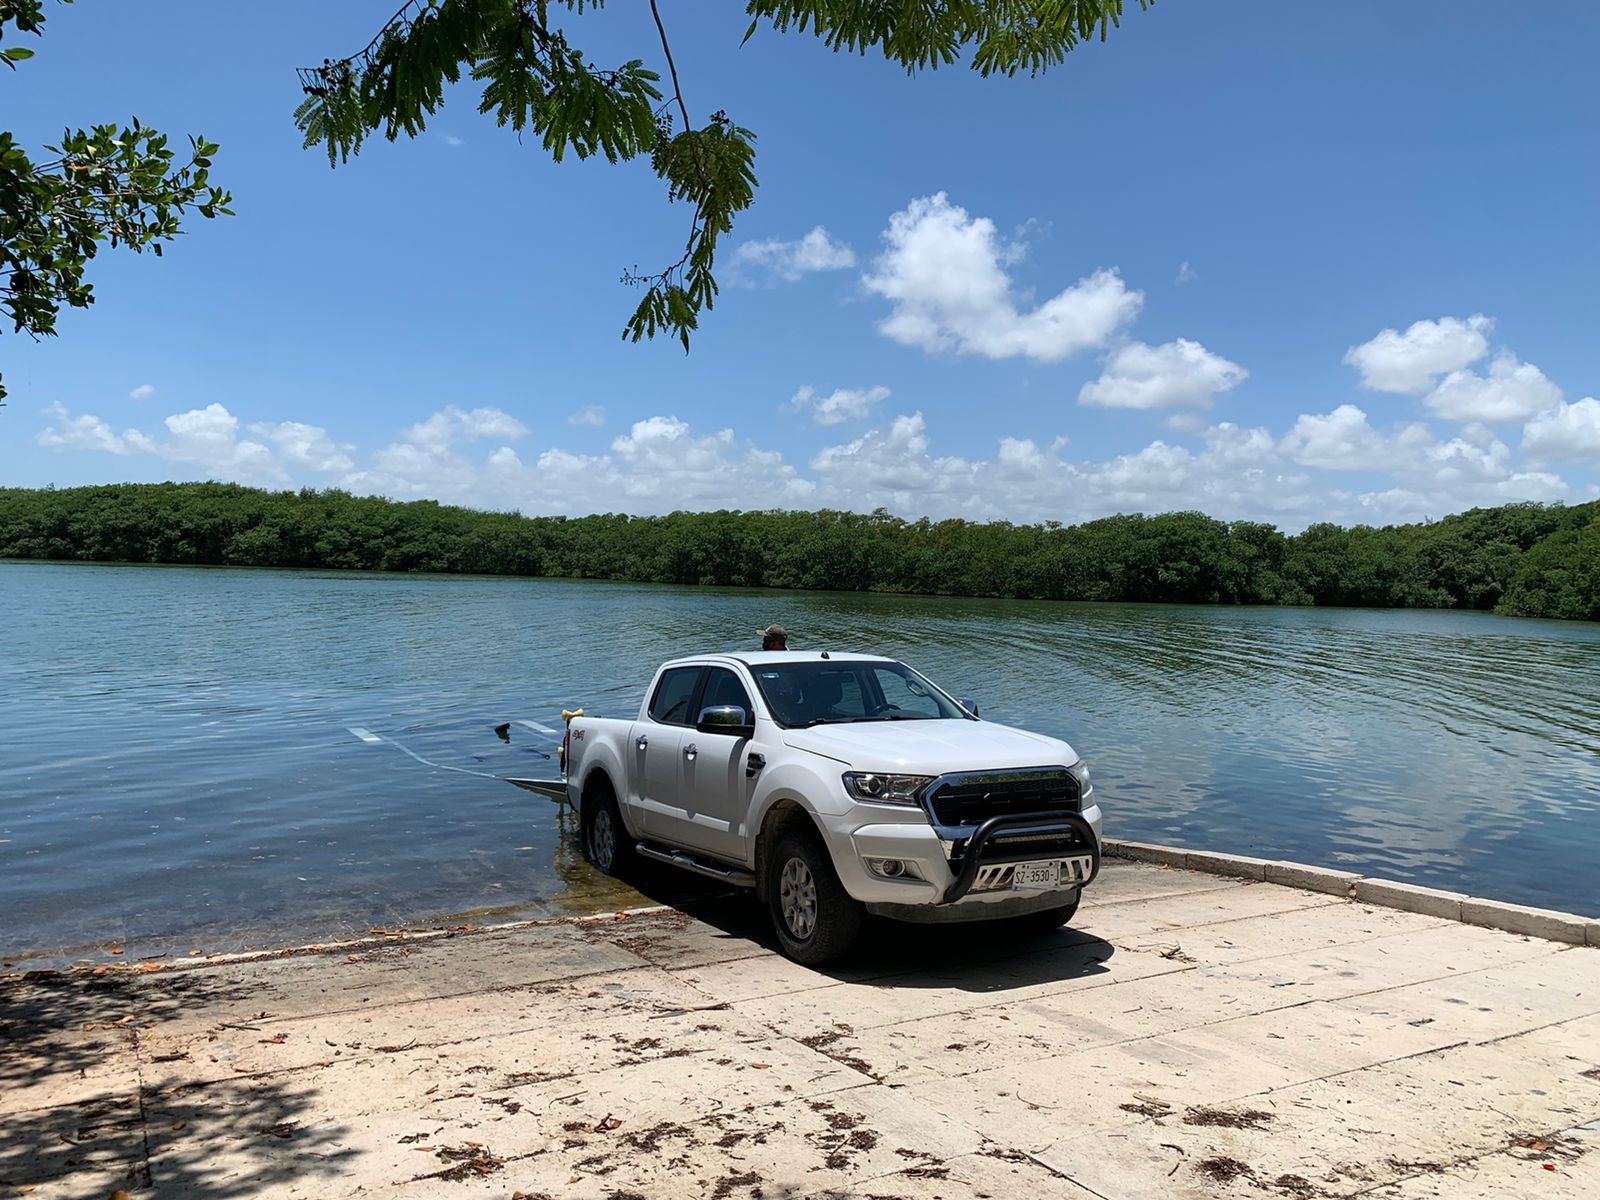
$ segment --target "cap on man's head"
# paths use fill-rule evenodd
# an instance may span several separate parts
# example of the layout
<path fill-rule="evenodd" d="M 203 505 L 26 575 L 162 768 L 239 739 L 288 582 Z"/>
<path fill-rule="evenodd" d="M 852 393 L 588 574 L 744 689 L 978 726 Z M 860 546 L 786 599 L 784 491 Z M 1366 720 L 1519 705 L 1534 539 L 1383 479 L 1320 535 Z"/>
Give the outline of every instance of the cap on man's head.
<path fill-rule="evenodd" d="M 782 625 L 774 623 L 763 629 L 755 631 L 765 641 L 774 641 L 787 644 L 787 631 Z"/>

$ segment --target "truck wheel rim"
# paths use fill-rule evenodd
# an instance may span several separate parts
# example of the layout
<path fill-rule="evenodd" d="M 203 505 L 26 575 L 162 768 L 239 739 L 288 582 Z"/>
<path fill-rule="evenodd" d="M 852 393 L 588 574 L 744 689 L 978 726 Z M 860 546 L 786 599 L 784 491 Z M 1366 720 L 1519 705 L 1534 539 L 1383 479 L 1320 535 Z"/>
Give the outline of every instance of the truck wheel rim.
<path fill-rule="evenodd" d="M 603 809 L 595 815 L 591 830 L 591 847 L 593 856 L 597 864 L 603 869 L 609 869 L 612 864 L 615 850 L 615 833 L 609 812 Z"/>
<path fill-rule="evenodd" d="M 817 917 L 817 893 L 815 881 L 806 863 L 798 858 L 790 858 L 785 865 L 780 880 L 780 894 L 781 908 L 785 923 L 790 933 L 799 940 L 807 940 L 815 930 Z"/>

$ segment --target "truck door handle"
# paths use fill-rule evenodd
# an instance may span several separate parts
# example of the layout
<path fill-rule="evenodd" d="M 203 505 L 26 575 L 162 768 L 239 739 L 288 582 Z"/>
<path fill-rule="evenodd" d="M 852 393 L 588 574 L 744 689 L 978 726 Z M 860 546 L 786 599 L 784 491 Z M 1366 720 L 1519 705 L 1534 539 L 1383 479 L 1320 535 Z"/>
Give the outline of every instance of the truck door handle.
<path fill-rule="evenodd" d="M 684 747 L 683 753 L 686 760 L 692 762 L 696 759 L 698 751 L 695 744 L 691 743 Z"/>
<path fill-rule="evenodd" d="M 646 750 L 648 745 L 648 738 L 644 735 L 639 735 L 636 740 L 636 749 L 640 751 Z"/>

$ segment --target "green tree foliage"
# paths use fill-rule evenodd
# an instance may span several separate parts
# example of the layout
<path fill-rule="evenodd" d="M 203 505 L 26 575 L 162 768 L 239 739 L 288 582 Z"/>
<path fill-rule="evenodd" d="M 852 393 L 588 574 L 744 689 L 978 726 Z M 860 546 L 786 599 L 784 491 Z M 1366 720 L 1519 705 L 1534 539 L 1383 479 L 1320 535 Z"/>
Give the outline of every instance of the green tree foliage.
<path fill-rule="evenodd" d="M 187 159 L 181 166 L 165 135 L 143 126 L 136 118 L 128 125 L 109 124 L 64 132 L 58 144 L 45 147 L 46 157 L 34 160 L 9 131 L 0 131 L 0 306 L 16 332 L 37 337 L 53 335 L 61 306 L 88 307 L 95 297 L 84 273 L 102 245 L 161 255 L 163 244 L 179 235 L 183 216 L 192 210 L 207 218 L 230 214 L 231 194 L 210 185 L 209 172 L 216 145 L 191 136 Z M 35 54 L 28 46 L 3 45 L 9 34 L 39 35 L 45 22 L 43 0 L 0 0 L 0 62 L 13 70 Z M 0 380 L 0 402 L 7 395 Z"/>
<path fill-rule="evenodd" d="M 1560 529 L 1531 547 L 1517 565 L 1500 608 L 1512 614 L 1595 621 L 1600 621 L 1600 506 L 1591 505 L 1592 518 L 1581 527 Z"/>
<path fill-rule="evenodd" d="M 571 518 L 478 512 L 428 501 L 399 503 L 337 491 L 269 492 L 216 482 L 0 491 L 0 558 L 491 574 L 625 580 L 709 586 L 865 591 L 1058 600 L 1496 609 L 1511 614 L 1600 620 L 1600 501 L 1570 508 L 1529 504 L 1475 510 L 1428 524 L 1344 529 L 1321 523 L 1292 538 L 1258 521 L 1226 523 L 1195 513 L 1115 516 L 1079 525 L 906 521 L 884 512 L 683 512 L 644 518 L 610 514 Z"/>
<path fill-rule="evenodd" d="M 669 200 L 692 210 L 688 234 L 679 257 L 658 271 L 626 270 L 622 280 L 645 290 L 622 335 L 636 342 L 665 331 L 687 347 L 702 311 L 712 309 L 718 289 L 712 270 L 719 240 L 755 198 L 754 135 L 719 109 L 699 121 L 691 116 L 658 1 L 649 0 L 651 22 L 639 34 L 649 57 L 665 69 L 667 82 L 639 56 L 609 67 L 598 67 L 577 43 L 583 16 L 603 7 L 604 0 L 408 0 L 360 51 L 299 71 L 305 98 L 294 115 L 308 146 L 324 146 L 334 166 L 349 159 L 370 135 L 415 137 L 444 104 L 449 88 L 467 79 L 480 89 L 479 111 L 505 126 L 534 132 L 554 161 L 603 155 L 611 163 L 647 157 Z M 1074 46 L 1119 24 L 1126 0 L 748 0 L 746 42 L 765 25 L 779 32 L 813 33 L 833 50 L 878 51 L 910 72 L 955 63 L 966 50 L 981 75 L 1037 73 L 1059 64 Z"/>

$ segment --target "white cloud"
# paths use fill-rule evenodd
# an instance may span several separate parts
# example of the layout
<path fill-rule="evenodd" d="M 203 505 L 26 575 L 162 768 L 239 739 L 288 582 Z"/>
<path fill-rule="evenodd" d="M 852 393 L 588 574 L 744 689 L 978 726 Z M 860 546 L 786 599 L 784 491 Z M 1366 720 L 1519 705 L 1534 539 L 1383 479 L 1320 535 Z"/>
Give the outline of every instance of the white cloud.
<path fill-rule="evenodd" d="M 880 506 L 903 516 L 962 517 L 972 520 L 1055 521 L 1075 523 L 1122 511 L 1154 512 L 1199 509 L 1222 519 L 1275 518 L 1289 525 L 1304 524 L 1317 512 L 1305 489 L 1306 475 L 1280 459 L 1268 431 L 1224 424 L 1207 431 L 1205 448 L 1198 452 L 1159 441 L 1104 462 L 1072 461 L 1062 457 L 1068 443 L 1059 437 L 1045 447 L 1028 438 L 1000 437 L 989 460 L 931 454 L 926 419 L 918 413 L 896 418 L 889 427 L 822 451 L 808 464 L 817 477 L 818 503 L 865 512 Z"/>
<path fill-rule="evenodd" d="M 587 455 L 552 446 L 528 464 L 509 447 L 498 447 L 479 462 L 457 448 L 435 452 L 409 441 L 395 442 L 373 456 L 371 466 L 340 481 L 351 490 L 405 498 L 424 497 L 494 510 L 517 509 L 531 513 L 623 512 L 642 515 L 684 510 L 790 508 L 810 506 L 814 484 L 799 477 L 778 452 L 763 450 L 737 438 L 730 429 L 700 436 L 685 422 L 671 416 L 655 416 L 639 422 L 613 440 L 608 453 Z"/>
<path fill-rule="evenodd" d="M 1390 521 L 1410 521 L 1443 515 L 1481 505 L 1497 505 L 1519 500 L 1555 501 L 1572 498 L 1572 489 L 1553 473 L 1518 469 L 1508 446 L 1479 427 L 1468 436 L 1438 441 L 1425 424 L 1401 423 L 1385 433 L 1372 427 L 1360 407 L 1344 404 L 1328 414 L 1303 414 L 1278 449 L 1299 464 L 1333 471 L 1386 472 L 1397 486 L 1360 494 L 1357 511 L 1318 517 L 1331 520 L 1372 520 L 1380 511 Z"/>
<path fill-rule="evenodd" d="M 1524 426 L 1522 448 L 1526 452 L 1548 459 L 1600 461 L 1600 402 L 1591 396 L 1572 403 L 1559 402 L 1551 408 L 1538 414 Z"/>
<path fill-rule="evenodd" d="M 202 409 L 196 409 L 168 416 L 164 423 L 175 439 L 175 444 L 203 453 L 225 447 L 232 447 L 237 441 L 239 422 L 225 406 L 215 402 Z"/>
<path fill-rule="evenodd" d="M 1207 443 L 1209 457 L 1221 467 L 1245 469 L 1273 464 L 1278 461 L 1278 451 L 1275 441 L 1267 430 L 1259 427 L 1243 428 L 1228 422 L 1223 422 L 1204 431 L 1201 438 Z"/>
<path fill-rule="evenodd" d="M 191 463 L 202 467 L 213 477 L 224 475 L 242 482 L 262 484 L 283 481 L 288 477 L 274 461 L 271 450 L 263 443 L 238 437 L 239 421 L 220 403 L 213 403 L 204 408 L 167 416 L 164 423 L 172 438 L 158 446 L 156 451 L 166 460 Z"/>
<path fill-rule="evenodd" d="M 866 493 L 869 508 L 883 506 L 898 511 L 916 510 L 934 496 L 964 507 L 978 499 L 974 465 L 956 457 L 929 458 L 925 421 L 921 412 L 895 417 L 887 431 L 872 430 L 847 444 L 826 448 L 812 459 L 809 467 L 819 475 L 819 483 L 835 494 Z"/>
<path fill-rule="evenodd" d="M 522 422 L 499 408 L 479 407 L 467 411 L 451 404 L 404 430 L 400 438 L 372 453 L 366 466 L 347 471 L 331 481 L 354 492 L 385 495 L 400 498 L 435 498 L 444 502 L 494 508 L 516 507 L 521 478 L 528 472 L 519 455 L 509 445 L 498 444 L 479 461 L 468 452 L 473 443 L 488 440 L 503 442 L 527 437 L 529 430 Z"/>
<path fill-rule="evenodd" d="M 1422 395 L 1432 389 L 1435 377 L 1466 367 L 1488 353 L 1487 335 L 1494 321 L 1480 313 L 1463 320 L 1452 317 L 1416 321 L 1403 333 L 1388 327 L 1370 341 L 1350 348 L 1343 361 L 1360 371 L 1366 389 L 1409 395 Z"/>
<path fill-rule="evenodd" d="M 130 399 L 137 401 L 141 401 L 149 398 L 155 394 L 156 390 L 154 386 L 147 383 L 133 388 L 128 394 Z"/>
<path fill-rule="evenodd" d="M 732 508 L 749 510 L 809 506 L 814 487 L 775 451 L 765 451 L 736 438 L 730 429 L 699 437 L 686 422 L 670 416 L 657 416 L 635 423 L 627 434 L 614 439 L 609 455 L 578 456 L 556 448 L 545 452 L 522 482 L 531 505 L 541 511 L 621 511 L 641 513 Z"/>
<path fill-rule="evenodd" d="M 60 402 L 54 402 L 45 411 L 52 420 L 37 436 L 38 445 L 65 450 L 85 450 L 122 455 L 150 452 L 152 446 L 150 439 L 138 430 L 130 429 L 118 436 L 102 418 L 86 414 L 74 418 Z"/>
<path fill-rule="evenodd" d="M 58 402 L 47 410 L 53 421 L 38 436 L 39 444 L 60 449 L 94 450 L 121 455 L 144 454 L 172 463 L 185 463 L 200 467 L 208 476 L 255 485 L 283 484 L 289 480 L 289 465 L 325 472 L 348 471 L 353 464 L 346 452 L 354 447 L 337 447 L 320 428 L 295 422 L 252 424 L 249 438 L 239 438 L 239 420 L 221 403 L 170 415 L 163 422 L 168 436 L 162 440 L 132 428 L 117 436 L 103 420 L 91 415 L 73 417 Z"/>
<path fill-rule="evenodd" d="M 1535 365 L 1521 362 L 1510 351 L 1501 351 L 1491 363 L 1486 376 L 1465 369 L 1452 371 L 1425 399 L 1426 406 L 1439 416 L 1452 420 L 1491 423 L 1521 422 L 1561 401 L 1562 393 Z"/>
<path fill-rule="evenodd" d="M 1085 349 L 1102 346 L 1140 311 L 1142 293 L 1129 290 L 1115 270 L 1100 270 L 1028 311 L 1019 311 L 1005 267 L 1021 259 L 1024 250 L 1018 243 L 1002 244 L 990 219 L 971 217 L 942 193 L 912 201 L 906 209 L 893 215 L 884 237 L 886 248 L 863 281 L 868 290 L 892 301 L 893 311 L 877 328 L 894 341 L 928 350 L 980 355 L 997 359 L 1023 357 L 1042 362 L 1056 362 Z"/>
<path fill-rule="evenodd" d="M 435 453 L 443 452 L 456 443 L 496 438 L 515 440 L 526 436 L 529 430 L 519 421 L 500 409 L 479 407 L 466 412 L 452 404 L 406 430 L 403 436 L 404 441 L 425 451 Z"/>
<path fill-rule="evenodd" d="M 1185 285 L 1199 279 L 1198 274 L 1191 268 L 1190 261 L 1186 260 L 1181 263 L 1174 282 L 1179 285 Z"/>
<path fill-rule="evenodd" d="M 761 268 L 786 281 L 793 282 L 810 273 L 852 268 L 856 265 L 855 253 L 848 245 L 833 238 L 824 227 L 818 225 L 798 241 L 767 240 L 742 243 L 734 252 L 733 261 L 736 266 Z"/>
<path fill-rule="evenodd" d="M 604 425 L 606 421 L 606 410 L 603 406 L 595 405 L 589 405 L 568 416 L 566 424 L 574 426 L 586 426 L 599 427 Z"/>
<path fill-rule="evenodd" d="M 1414 423 L 1398 427 L 1388 435 L 1381 434 L 1368 423 L 1366 412 L 1354 405 L 1344 403 L 1328 414 L 1302 414 L 1280 444 L 1280 450 L 1298 464 L 1332 470 L 1371 471 L 1390 469 L 1413 460 L 1416 450 L 1433 442 L 1433 435 L 1424 424 Z"/>
<path fill-rule="evenodd" d="M 289 462 L 323 472 L 350 471 L 355 465 L 348 453 L 354 446 L 336 444 L 329 439 L 325 429 L 297 422 L 261 422 L 250 425 L 248 431 L 252 436 L 273 446 L 283 458 Z"/>
<path fill-rule="evenodd" d="M 657 415 L 635 423 L 598 455 L 547 446 L 536 458 L 478 435 L 515 434 L 522 424 L 499 410 L 442 410 L 371 453 L 337 444 L 319 427 L 287 421 L 242 424 L 221 404 L 172 415 L 156 439 L 133 429 L 118 435 L 96 416 L 74 416 L 57 404 L 38 440 L 63 452 L 78 449 L 148 457 L 162 478 L 172 478 L 170 463 L 195 463 L 213 477 L 272 486 L 334 486 L 401 499 L 428 498 L 489 510 L 576 514 L 601 511 L 647 514 L 684 510 L 837 509 L 866 512 L 881 506 L 905 518 L 1081 522 L 1117 512 L 1198 510 L 1220 519 L 1270 520 L 1291 533 L 1312 521 L 1406 521 L 1516 500 L 1571 500 L 1592 494 L 1524 461 L 1485 426 L 1468 426 L 1460 436 L 1441 441 L 1419 422 L 1375 429 L 1362 410 L 1350 404 L 1322 414 L 1302 414 L 1282 438 L 1262 427 L 1193 423 L 1186 431 L 1105 457 L 1070 456 L 1065 436 L 1028 437 L 1026 429 L 996 428 L 987 447 L 962 442 L 960 454 L 942 453 L 928 419 L 922 412 L 889 416 L 861 434 L 803 455 L 767 448 L 726 428 L 703 433 L 675 415 Z M 1600 456 L 1600 402 L 1590 399 L 1549 410 L 1529 423 L 1525 451 L 1552 450 L 1550 457 L 1578 457 L 1585 446 Z"/>
<path fill-rule="evenodd" d="M 1317 518 L 1349 525 L 1359 522 L 1376 524 L 1407 523 L 1437 518 L 1474 507 L 1490 507 L 1516 502 L 1534 501 L 1544 503 L 1572 502 L 1574 492 L 1559 476 L 1545 472 L 1515 472 L 1498 479 L 1459 482 L 1454 486 L 1403 486 L 1363 493 L 1353 498 L 1353 507 L 1337 510 L 1334 516 Z"/>
<path fill-rule="evenodd" d="M 891 395 L 890 389 L 877 385 L 869 389 L 837 389 L 827 396 L 818 397 L 813 387 L 808 385 L 800 388 L 790 402 L 791 407 L 799 411 L 809 411 L 815 424 L 823 426 L 837 425 L 847 420 L 866 418 L 877 404 Z"/>
<path fill-rule="evenodd" d="M 1078 403 L 1095 407 L 1146 409 L 1182 407 L 1209 407 L 1214 395 L 1232 388 L 1249 376 L 1243 367 L 1209 352 L 1204 346 L 1191 340 L 1180 339 L 1154 347 L 1134 341 L 1112 352 L 1100 377 L 1081 388 Z"/>
<path fill-rule="evenodd" d="M 465 140 L 458 136 L 444 133 L 441 137 L 445 144 L 453 148 L 463 146 Z"/>

